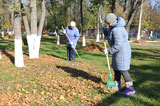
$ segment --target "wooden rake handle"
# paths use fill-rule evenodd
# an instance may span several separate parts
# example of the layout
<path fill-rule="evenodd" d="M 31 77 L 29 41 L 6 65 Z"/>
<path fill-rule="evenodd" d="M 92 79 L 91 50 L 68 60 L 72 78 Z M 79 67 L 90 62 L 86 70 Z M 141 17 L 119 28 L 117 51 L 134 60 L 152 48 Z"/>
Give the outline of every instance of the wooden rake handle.
<path fill-rule="evenodd" d="M 110 71 L 110 67 L 108 54 L 106 54 L 106 59 L 108 66 L 109 71 Z M 107 49 L 105 40 L 104 33 L 103 35 L 104 45 L 105 51 Z"/>

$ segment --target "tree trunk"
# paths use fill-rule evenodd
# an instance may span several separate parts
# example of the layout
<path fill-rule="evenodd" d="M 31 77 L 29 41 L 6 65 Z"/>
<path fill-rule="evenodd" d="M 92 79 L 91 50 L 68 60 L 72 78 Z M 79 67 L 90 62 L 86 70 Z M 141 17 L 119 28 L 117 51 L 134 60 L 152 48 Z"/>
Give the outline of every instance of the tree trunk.
<path fill-rule="evenodd" d="M 42 10 L 40 23 L 38 31 L 38 36 L 41 36 L 42 34 L 42 32 L 44 24 L 46 13 L 45 0 L 43 0 L 42 3 Z"/>
<path fill-rule="evenodd" d="M 21 12 L 22 16 L 24 25 L 26 33 L 26 39 L 24 41 L 28 40 L 27 41 L 28 47 L 29 55 L 30 53 L 30 47 L 32 46 L 29 46 L 29 40 L 27 39 L 31 38 L 30 26 L 29 25 L 27 17 L 25 11 L 23 4 L 21 4 L 22 14 Z"/>
<path fill-rule="evenodd" d="M 80 9 L 81 21 L 81 29 L 83 40 L 82 38 L 83 42 L 82 40 L 82 46 L 83 46 L 87 45 L 85 43 L 85 35 L 83 31 L 84 24 L 83 19 L 83 0 L 80 0 Z"/>
<path fill-rule="evenodd" d="M 11 18 L 11 12 L 7 12 L 9 13 L 9 32 L 12 31 L 12 24 L 11 20 L 12 16 Z"/>
<path fill-rule="evenodd" d="M 141 36 L 140 37 L 141 33 L 141 24 L 143 11 L 143 0 L 142 0 L 140 12 L 139 23 L 138 29 L 137 40 L 140 40 Z"/>
<path fill-rule="evenodd" d="M 23 54 L 22 47 L 22 43 L 21 28 L 21 22 L 20 13 L 18 12 L 14 12 L 14 27 L 15 37 L 14 41 L 15 51 L 15 66 L 18 67 L 24 67 Z M 19 0 L 15 0 L 15 4 L 18 4 L 19 2 Z"/>
<path fill-rule="evenodd" d="M 116 0 L 111 0 L 111 7 L 110 8 L 112 13 L 116 12 L 115 11 Z"/>
<path fill-rule="evenodd" d="M 2 39 L 4 36 L 5 31 L 4 30 L 4 18 L 5 17 L 1 16 L 1 32 L 2 30 L 1 35 Z"/>
<path fill-rule="evenodd" d="M 126 23 L 126 29 L 129 34 L 130 28 L 130 27 L 133 21 L 136 14 L 138 10 L 138 7 L 137 9 L 133 11 L 133 14 L 132 12 L 130 17 L 128 17 L 127 25 Z"/>
<path fill-rule="evenodd" d="M 28 38 L 28 45 L 30 50 L 29 51 L 29 56 L 31 59 L 38 58 L 36 54 L 36 46 L 37 32 L 37 13 L 36 0 L 32 0 L 30 1 L 31 15 L 31 36 L 28 36 L 27 40 Z"/>
<path fill-rule="evenodd" d="M 131 0 L 127 1 L 125 0 L 125 3 L 126 7 L 125 7 L 123 12 L 123 16 L 127 15 L 126 25 L 126 29 L 128 33 L 129 33 L 131 25 L 136 14 L 140 6 L 139 0 Z"/>
<path fill-rule="evenodd" d="M 41 37 L 43 29 L 45 19 L 46 13 L 45 0 L 43 0 L 42 3 L 42 9 L 41 18 L 38 30 L 38 35 L 36 39 L 36 57 L 39 57 L 39 53 L 40 45 Z"/>
<path fill-rule="evenodd" d="M 99 12 L 98 10 L 97 21 L 97 33 L 96 42 L 99 42 L 100 35 L 99 26 Z"/>
<path fill-rule="evenodd" d="M 30 36 L 30 32 L 31 34 L 30 29 L 27 17 L 24 9 L 23 4 L 21 5 L 22 9 L 22 15 L 24 26 L 26 31 L 26 35 L 29 36 Z"/>

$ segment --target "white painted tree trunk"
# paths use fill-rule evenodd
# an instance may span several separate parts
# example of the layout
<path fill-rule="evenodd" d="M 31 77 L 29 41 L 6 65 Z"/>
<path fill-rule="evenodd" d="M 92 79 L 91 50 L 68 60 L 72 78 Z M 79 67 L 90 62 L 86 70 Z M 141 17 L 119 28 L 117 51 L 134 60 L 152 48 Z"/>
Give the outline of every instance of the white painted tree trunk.
<path fill-rule="evenodd" d="M 153 31 L 151 31 L 150 36 L 151 38 L 153 34 Z"/>
<path fill-rule="evenodd" d="M 152 30 L 149 37 L 150 40 L 152 38 L 153 32 Z"/>
<path fill-rule="evenodd" d="M 57 45 L 60 45 L 60 37 L 56 32 L 57 40 Z"/>
<path fill-rule="evenodd" d="M 35 58 L 37 58 L 38 60 L 39 56 L 40 44 L 41 40 L 41 36 L 36 36 L 35 43 Z"/>
<path fill-rule="evenodd" d="M 82 44 L 83 42 L 82 46 L 86 46 L 85 37 L 85 35 L 83 35 L 83 36 L 82 40 L 83 38 Z"/>
<path fill-rule="evenodd" d="M 22 39 L 14 39 L 15 55 L 15 66 L 18 67 L 24 67 L 23 55 L 22 46 Z"/>
<path fill-rule="evenodd" d="M 143 0 L 142 1 L 141 8 L 140 12 L 139 23 L 138 29 L 137 40 L 140 40 L 141 37 L 140 36 L 141 32 L 140 34 L 141 30 L 141 23 L 142 19 L 143 7 Z"/>
<path fill-rule="evenodd" d="M 38 59 L 39 57 L 39 52 L 40 46 L 41 36 L 37 36 L 36 34 L 32 34 L 31 36 L 27 36 L 28 45 L 29 49 L 29 58 L 32 59 Z"/>
<path fill-rule="evenodd" d="M 97 33 L 96 42 L 99 42 L 100 36 L 99 25 L 99 21 L 98 24 Z"/>
<path fill-rule="evenodd" d="M 2 56 L 0 51 L 0 59 L 2 59 Z"/>
<path fill-rule="evenodd" d="M 97 37 L 96 37 L 96 42 L 99 42 L 99 38 L 100 38 L 100 32 L 99 32 L 99 17 L 98 17 L 98 24 L 97 24 Z M 99 15 L 98 15 L 99 16 Z"/>
<path fill-rule="evenodd" d="M 34 46 L 33 48 L 34 38 L 33 40 L 34 36 L 34 35 L 30 36 L 32 35 L 27 35 L 27 40 L 29 52 L 29 57 L 31 60 L 34 56 L 34 52 L 33 50 Z M 37 35 L 35 35 L 35 36 L 36 36 Z"/>
<path fill-rule="evenodd" d="M 98 33 L 97 35 L 96 42 L 100 42 L 99 41 L 100 34 Z"/>
<path fill-rule="evenodd" d="M 21 27 L 21 16 L 19 12 L 14 12 L 14 30 L 15 34 L 14 38 L 15 36 L 14 41 L 14 46 L 15 54 L 15 58 L 14 62 L 16 67 L 24 67 L 23 53 L 22 46 L 22 42 Z M 19 3 L 19 0 L 15 0 L 14 2 L 15 4 Z M 20 6 L 18 6 L 18 9 L 20 9 Z"/>

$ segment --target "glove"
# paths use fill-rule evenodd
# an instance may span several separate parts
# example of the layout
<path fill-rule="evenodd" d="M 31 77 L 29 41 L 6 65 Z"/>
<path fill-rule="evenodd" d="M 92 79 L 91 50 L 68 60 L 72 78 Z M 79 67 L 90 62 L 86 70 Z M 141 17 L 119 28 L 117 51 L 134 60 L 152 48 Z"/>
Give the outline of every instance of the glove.
<path fill-rule="evenodd" d="M 63 30 L 63 33 L 66 34 L 66 30 Z"/>
<path fill-rule="evenodd" d="M 105 55 L 109 54 L 108 53 L 108 49 L 105 49 L 104 52 Z"/>
<path fill-rule="evenodd" d="M 71 46 L 73 46 L 75 45 L 71 42 L 70 41 Z"/>

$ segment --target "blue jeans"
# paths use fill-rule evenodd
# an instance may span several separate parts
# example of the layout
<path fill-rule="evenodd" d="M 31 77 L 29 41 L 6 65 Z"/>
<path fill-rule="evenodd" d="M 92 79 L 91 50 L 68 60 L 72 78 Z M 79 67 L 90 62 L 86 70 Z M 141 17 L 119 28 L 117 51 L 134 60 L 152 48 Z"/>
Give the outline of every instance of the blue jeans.
<path fill-rule="evenodd" d="M 67 59 L 68 61 L 72 61 L 74 62 L 75 60 L 75 53 L 74 49 L 70 46 L 67 46 Z M 72 60 L 71 60 L 71 56 L 72 56 Z"/>

